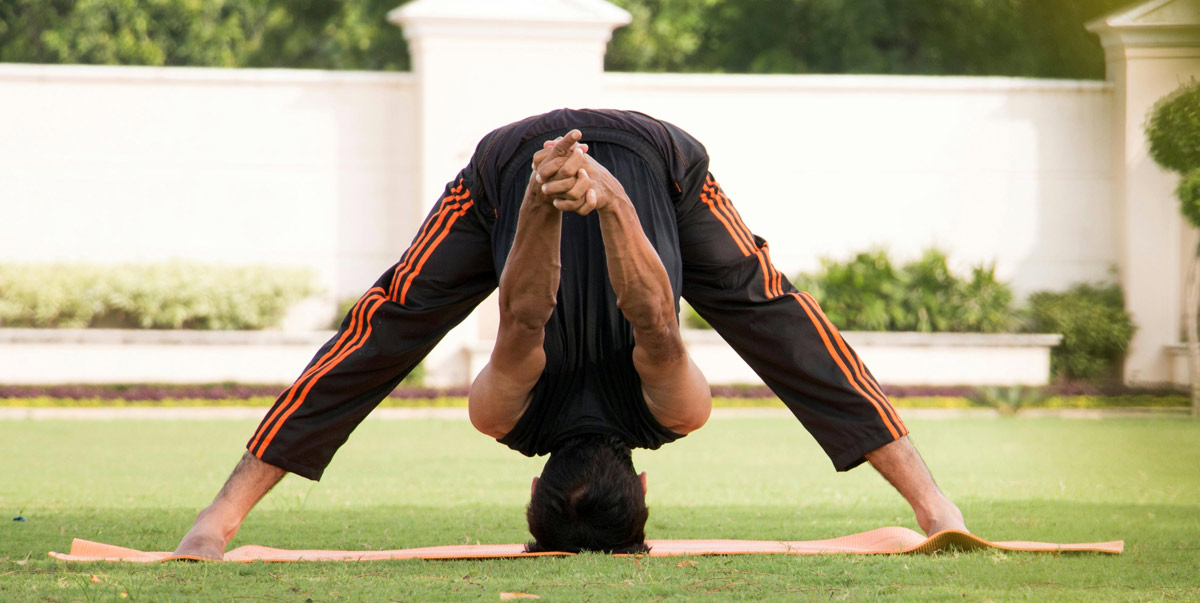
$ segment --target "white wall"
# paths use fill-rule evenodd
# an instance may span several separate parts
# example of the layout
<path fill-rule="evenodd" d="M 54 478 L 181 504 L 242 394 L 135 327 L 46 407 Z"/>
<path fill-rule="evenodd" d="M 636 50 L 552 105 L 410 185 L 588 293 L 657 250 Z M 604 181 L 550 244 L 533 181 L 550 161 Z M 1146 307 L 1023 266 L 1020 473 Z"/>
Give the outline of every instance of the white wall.
<path fill-rule="evenodd" d="M 999 277 L 1012 282 L 1020 295 L 1042 288 L 1061 289 L 1076 281 L 1109 278 L 1116 259 L 1111 170 L 1111 84 L 1096 82 L 951 77 L 608 74 L 603 104 L 638 109 L 678 124 L 705 143 L 712 158 L 711 168 L 753 231 L 771 241 L 772 258 L 786 274 L 817 268 L 819 256 L 847 257 L 854 252 L 879 245 L 900 259 L 913 258 L 931 244 L 943 248 L 961 269 L 978 262 L 996 262 Z"/>
<path fill-rule="evenodd" d="M 420 77 L 408 74 L 166 68 L 0 65 L 0 262 L 90 261 L 125 262 L 182 258 L 206 262 L 293 264 L 316 268 L 330 300 L 358 294 L 402 254 L 430 203 L 419 191 L 450 180 L 446 159 L 422 157 L 420 129 L 438 130 L 420 111 L 437 99 L 419 100 Z M 819 256 L 841 257 L 877 245 L 905 260 L 936 243 L 964 270 L 971 263 L 996 261 L 1000 277 L 1012 282 L 1020 293 L 1106 277 L 1116 260 L 1109 133 L 1112 117 L 1111 84 L 980 78 L 603 74 L 595 106 L 632 107 L 674 122 L 706 142 L 717 175 L 752 229 L 772 242 L 772 257 L 786 274 L 817 268 Z M 495 304 L 487 301 L 476 319 L 457 329 L 427 362 L 433 382 L 462 383 L 473 376 L 464 372 L 464 351 L 495 335 Z M 503 125 L 513 108 L 475 96 L 473 122 Z M 474 139 L 449 144 L 456 166 L 464 162 Z"/>
<path fill-rule="evenodd" d="M 314 267 L 330 297 L 363 291 L 404 249 L 417 223 L 411 206 L 416 188 L 414 80 L 410 74 L 339 73 L 308 71 L 115 67 L 0 65 L 0 262 L 76 261 L 103 262 L 157 261 L 175 257 L 206 262 L 290 264 Z"/>
<path fill-rule="evenodd" d="M 418 198 L 415 85 L 411 75 L 262 70 L 0 65 L 0 261 L 151 261 L 175 257 L 206 261 L 312 265 L 336 297 L 359 292 L 402 253 L 430 200 Z M 715 173 L 753 230 L 771 241 L 773 259 L 787 273 L 816 268 L 819 255 L 841 256 L 880 245 L 905 259 L 936 243 L 961 265 L 996 260 L 999 274 L 1024 292 L 1108 277 L 1115 255 L 1110 148 L 1111 86 L 1105 83 L 973 78 L 607 74 L 597 105 L 635 108 L 677 123 L 707 144 Z"/>

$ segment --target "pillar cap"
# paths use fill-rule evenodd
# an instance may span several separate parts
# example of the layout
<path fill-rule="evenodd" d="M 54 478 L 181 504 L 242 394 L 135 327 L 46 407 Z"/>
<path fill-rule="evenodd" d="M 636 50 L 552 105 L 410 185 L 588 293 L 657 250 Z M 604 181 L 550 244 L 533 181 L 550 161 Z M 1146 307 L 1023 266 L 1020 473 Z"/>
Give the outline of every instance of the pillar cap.
<path fill-rule="evenodd" d="M 631 14 L 605 0 L 416 0 L 388 12 L 388 20 L 405 29 L 406 37 L 431 33 L 468 34 L 482 27 L 492 36 L 508 33 L 524 37 L 545 38 L 597 36 L 606 42 L 615 28 L 628 24 L 632 19 Z"/>
<path fill-rule="evenodd" d="M 1200 0 L 1150 0 L 1123 9 L 1087 23 L 1087 29 L 1099 35 L 1104 47 L 1147 48 L 1180 47 L 1200 47 Z"/>

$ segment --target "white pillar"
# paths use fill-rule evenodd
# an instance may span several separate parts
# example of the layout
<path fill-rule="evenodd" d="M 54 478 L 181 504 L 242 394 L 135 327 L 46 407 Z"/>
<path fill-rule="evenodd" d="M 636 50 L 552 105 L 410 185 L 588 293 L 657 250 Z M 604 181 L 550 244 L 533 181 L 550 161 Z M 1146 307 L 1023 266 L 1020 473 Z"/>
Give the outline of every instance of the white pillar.
<path fill-rule="evenodd" d="M 1137 328 L 1123 371 L 1126 383 L 1163 383 L 1174 378 L 1167 346 L 1180 342 L 1183 270 L 1181 246 L 1194 238 L 1185 229 L 1173 191 L 1178 176 L 1160 169 L 1149 156 L 1143 123 L 1156 101 L 1193 77 L 1200 77 L 1200 0 L 1150 0 L 1087 24 L 1089 29 L 1099 35 L 1106 54 L 1108 79 L 1114 83 L 1114 194 L 1117 211 L 1119 274 L 1127 304 Z"/>
<path fill-rule="evenodd" d="M 603 0 L 417 0 L 391 12 L 388 19 L 402 26 L 410 48 L 413 72 L 418 78 L 422 130 L 420 137 L 425 210 L 435 202 L 443 187 L 465 163 L 478 140 L 489 131 L 508 122 L 556 108 L 589 106 L 599 94 L 605 49 L 614 29 L 631 21 L 628 13 Z"/>
<path fill-rule="evenodd" d="M 512 121 L 557 108 L 594 106 L 600 91 L 605 49 L 614 29 L 631 21 L 629 13 L 603 0 L 417 0 L 392 11 L 388 19 L 404 28 L 418 85 L 418 109 L 420 113 L 419 152 L 422 203 L 414 209 L 418 223 L 436 201 L 444 187 L 467 162 L 478 140 L 489 131 Z M 469 384 L 468 349 L 477 339 L 494 337 L 494 317 L 476 314 L 446 338 L 426 360 L 427 380 L 433 385 Z M 485 302 L 480 311 L 494 314 L 492 304 Z"/>

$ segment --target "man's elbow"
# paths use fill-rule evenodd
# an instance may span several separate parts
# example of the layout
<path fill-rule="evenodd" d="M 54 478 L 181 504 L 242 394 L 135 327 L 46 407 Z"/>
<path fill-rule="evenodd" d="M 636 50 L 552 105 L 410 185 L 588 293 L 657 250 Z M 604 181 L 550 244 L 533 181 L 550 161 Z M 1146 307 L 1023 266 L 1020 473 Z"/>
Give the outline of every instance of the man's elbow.
<path fill-rule="evenodd" d="M 502 326 L 517 327 L 532 331 L 539 331 L 543 329 L 553 313 L 556 306 L 556 296 L 524 296 L 503 297 L 500 302 L 500 320 Z"/>
<path fill-rule="evenodd" d="M 711 405 L 690 409 L 685 412 L 677 413 L 664 422 L 660 422 L 664 427 L 678 434 L 685 435 L 697 430 L 705 425 L 711 414 Z"/>
<path fill-rule="evenodd" d="M 498 440 L 502 438 L 511 431 L 512 426 L 505 426 L 500 422 L 487 418 L 481 417 L 471 414 L 470 417 L 473 427 L 478 431 L 483 434 Z"/>

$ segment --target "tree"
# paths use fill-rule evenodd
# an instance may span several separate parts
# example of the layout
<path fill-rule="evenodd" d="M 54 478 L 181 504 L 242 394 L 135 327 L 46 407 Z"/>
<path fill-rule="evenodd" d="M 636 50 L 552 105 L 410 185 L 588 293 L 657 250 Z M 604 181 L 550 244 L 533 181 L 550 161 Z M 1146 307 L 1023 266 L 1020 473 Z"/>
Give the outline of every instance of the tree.
<path fill-rule="evenodd" d="M 611 0 L 632 13 L 633 23 L 615 32 L 605 63 L 611 71 L 925 74 L 1103 78 L 1105 60 L 1097 39 L 1082 24 L 1133 0 Z M 9 62 L 391 70 L 408 68 L 409 58 L 402 31 L 385 20 L 387 12 L 405 0 L 0 0 L 0 61 Z"/>
<path fill-rule="evenodd" d="M 1151 111 L 1146 128 L 1151 157 L 1161 166 L 1181 174 L 1181 180 L 1176 190 L 1181 212 L 1193 228 L 1200 228 L 1200 83 L 1194 79 L 1159 101 Z M 1186 322 L 1189 356 L 1189 373 L 1192 389 L 1192 415 L 1200 418 L 1200 337 L 1197 314 L 1200 309 L 1200 248 L 1198 248 L 1188 273 L 1185 298 Z"/>
<path fill-rule="evenodd" d="M 632 12 L 633 23 L 615 32 L 606 63 L 611 70 L 651 71 L 778 73 L 843 73 L 999 75 L 1041 77 L 1104 78 L 1104 55 L 1097 39 L 1083 24 L 1132 0 L 754 0 L 612 0 Z"/>
<path fill-rule="evenodd" d="M 0 0 L 0 61 L 7 62 L 242 67 L 283 67 L 333 69 L 407 69 L 408 49 L 400 30 L 386 21 L 386 12 L 403 2 L 396 0 L 309 0 L 289 2 L 269 0 Z"/>

